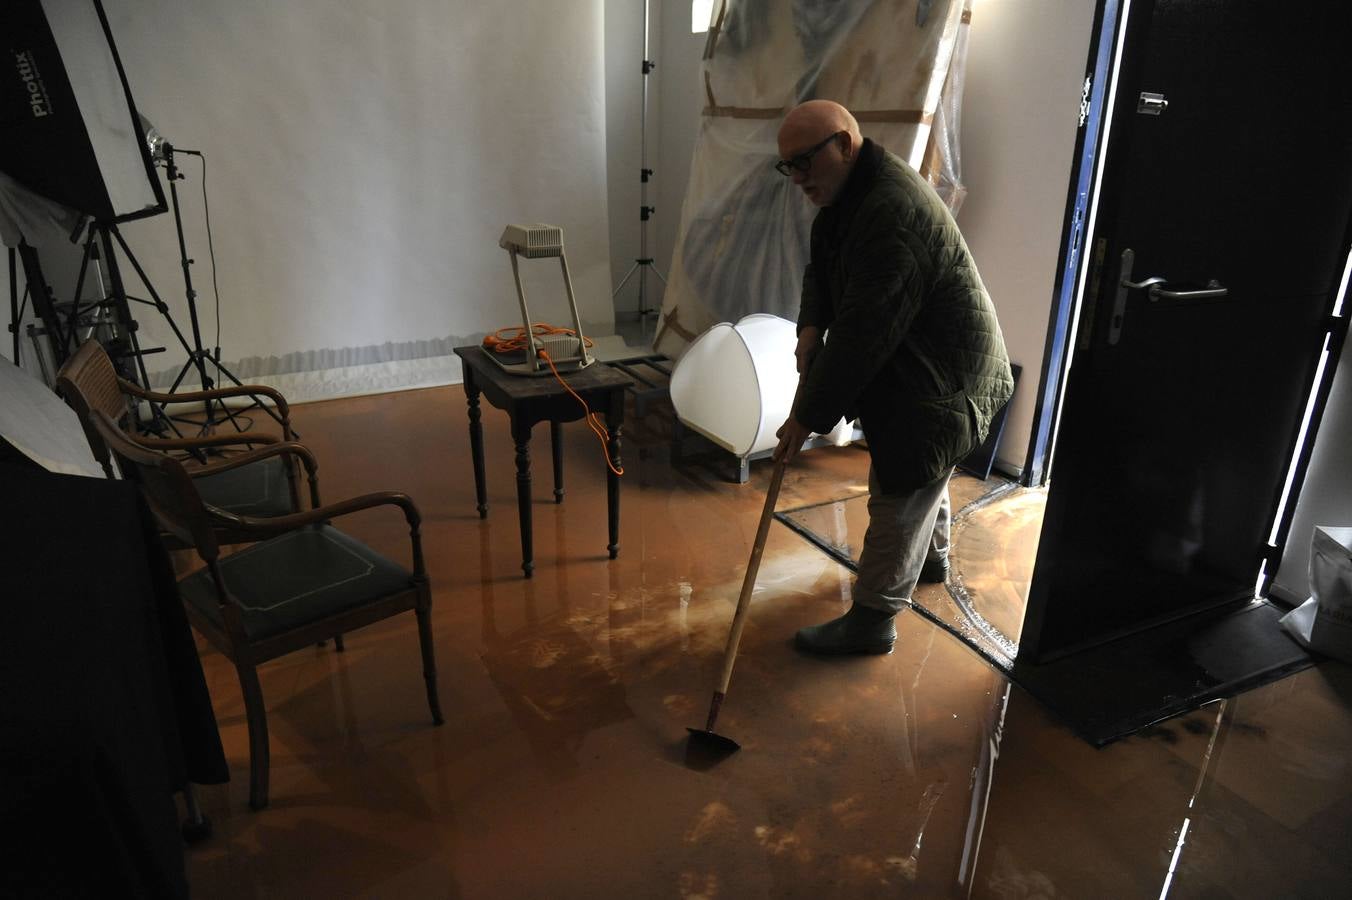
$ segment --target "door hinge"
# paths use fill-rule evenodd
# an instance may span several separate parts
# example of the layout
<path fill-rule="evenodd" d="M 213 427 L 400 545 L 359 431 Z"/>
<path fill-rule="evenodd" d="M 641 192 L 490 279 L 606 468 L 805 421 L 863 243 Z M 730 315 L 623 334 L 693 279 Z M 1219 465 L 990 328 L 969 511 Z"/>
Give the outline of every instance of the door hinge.
<path fill-rule="evenodd" d="M 1170 104 L 1161 93 L 1142 92 L 1139 96 L 1137 110 L 1138 114 L 1159 116 Z"/>

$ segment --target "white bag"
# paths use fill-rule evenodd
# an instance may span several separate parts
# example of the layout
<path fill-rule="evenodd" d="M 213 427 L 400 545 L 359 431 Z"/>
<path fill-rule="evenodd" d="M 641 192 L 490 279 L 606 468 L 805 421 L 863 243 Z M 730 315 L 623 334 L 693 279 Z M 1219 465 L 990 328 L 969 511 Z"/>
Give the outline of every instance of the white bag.
<path fill-rule="evenodd" d="M 1311 597 L 1303 604 L 1282 617 L 1280 623 L 1299 643 L 1313 651 L 1352 663 L 1352 527 L 1315 526 L 1313 534 L 1309 570 Z"/>

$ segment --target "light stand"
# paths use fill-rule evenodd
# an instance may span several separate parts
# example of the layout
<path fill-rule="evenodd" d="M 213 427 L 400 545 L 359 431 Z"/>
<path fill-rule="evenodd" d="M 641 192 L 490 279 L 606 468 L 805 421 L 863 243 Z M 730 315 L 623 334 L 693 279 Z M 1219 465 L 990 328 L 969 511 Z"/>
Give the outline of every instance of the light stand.
<path fill-rule="evenodd" d="M 244 386 L 233 373 L 220 362 L 218 346 L 214 354 L 206 350 L 203 345 L 196 301 L 197 294 L 192 284 L 191 267 L 195 261 L 188 256 L 176 183 L 184 178 L 175 164 L 175 152 L 201 157 L 202 153 L 192 150 L 177 150 L 150 128 L 147 133 L 154 158 L 163 160 L 169 185 L 171 204 L 180 254 L 192 335 L 191 347 L 168 313 L 167 307 L 159 299 L 138 265 L 137 270 L 155 298 L 155 305 L 168 321 L 188 355 L 167 393 L 175 393 L 190 370 L 196 370 L 202 391 L 211 391 L 216 383 L 208 372 L 207 363 L 237 387 Z M 228 420 L 238 432 L 246 430 L 221 398 L 204 399 L 204 418 L 200 423 L 200 434 L 207 434 L 221 421 Z M 255 394 L 249 394 L 253 406 L 262 409 L 278 423 L 283 420 Z M 123 248 L 135 266 L 135 260 L 122 242 Z"/>
<path fill-rule="evenodd" d="M 139 265 L 113 221 L 94 220 L 89 226 L 66 329 L 55 338 L 65 342 L 66 352 L 73 352 L 76 344 L 76 330 L 87 307 L 83 309 L 79 303 L 90 260 L 94 260 L 101 296 L 92 306 L 97 307 L 95 333 L 99 327 L 108 327 L 108 333 L 98 338 L 119 370 L 119 375 L 148 388 L 149 381 L 143 357 L 150 353 L 163 352 L 163 348 L 141 349 L 136 334 L 138 326 L 131 313 L 129 300 L 134 299 L 155 306 L 162 312 L 181 341 L 183 337 Z M 113 245 L 115 239 L 154 298 L 154 303 L 129 297 L 125 290 Z M 108 286 L 102 284 L 103 264 L 107 266 Z M 112 319 L 104 319 L 104 309 L 112 309 Z M 126 359 L 134 360 L 135 369 L 127 369 Z"/>
<path fill-rule="evenodd" d="M 646 324 L 647 316 L 658 311 L 646 305 L 646 270 L 651 269 L 665 287 L 667 281 L 655 264 L 647 249 L 647 226 L 651 215 L 655 213 L 655 208 L 648 205 L 647 198 L 648 183 L 653 171 L 646 165 L 646 126 L 648 103 L 648 76 L 657 65 L 649 59 L 649 0 L 644 0 L 642 80 L 640 139 L 640 244 L 639 255 L 612 295 L 612 302 L 634 274 L 638 272 L 638 303 L 636 311 L 641 324 Z"/>
<path fill-rule="evenodd" d="M 207 373 L 206 362 L 210 361 L 237 384 L 237 380 L 219 364 L 218 360 L 205 350 L 202 343 L 196 300 L 196 293 L 192 284 L 190 268 L 195 261 L 188 257 L 176 184 L 183 177 L 177 168 L 174 159 L 174 148 L 167 142 L 162 142 L 161 147 L 170 191 L 171 203 L 180 253 L 180 260 L 184 278 L 185 292 L 193 338 L 193 343 L 188 356 L 168 392 L 175 392 L 189 370 L 195 367 L 199 375 L 201 390 L 208 391 L 214 387 L 214 382 Z M 204 434 L 216 424 L 214 401 L 208 400 L 203 403 L 205 416 L 202 427 Z M 226 414 L 234 423 L 234 418 L 226 410 Z"/>
<path fill-rule="evenodd" d="M 18 247 L 9 247 L 11 288 L 11 330 L 14 334 L 14 363 L 20 364 L 20 343 L 19 334 L 28 299 L 32 299 L 34 316 L 37 321 L 28 326 L 27 332 L 33 343 L 35 358 L 45 383 L 53 384 L 55 374 L 48 365 L 48 356 L 44 355 L 39 337 L 47 337 L 46 345 L 54 366 L 59 367 L 68 358 L 67 343 L 55 300 L 43 274 L 36 249 L 21 238 Z M 21 261 L 25 276 L 23 300 L 19 300 L 17 285 L 16 257 Z"/>
<path fill-rule="evenodd" d="M 207 361 L 238 386 L 242 384 L 203 348 L 189 266 L 194 262 L 187 255 L 175 182 L 182 178 L 172 161 L 172 148 L 165 142 L 165 159 L 169 174 L 173 212 L 180 250 L 193 335 L 191 345 L 113 221 L 96 220 L 90 225 L 75 291 L 75 301 L 66 332 L 67 339 L 73 341 L 79 317 L 88 309 L 79 307 L 79 299 L 90 261 L 94 261 L 102 290 L 102 265 L 106 266 L 108 278 L 107 290 L 94 305 L 112 308 L 112 319 L 100 323 L 98 327 L 109 327 L 111 334 L 101 340 L 116 363 L 129 358 L 135 360 L 136 370 L 120 372 L 124 376 L 150 390 L 150 381 L 142 357 L 151 353 L 163 352 L 163 348 L 141 349 L 136 335 L 138 325 L 131 313 L 130 300 L 153 306 L 169 325 L 188 358 L 167 393 L 174 394 L 188 372 L 196 367 L 205 392 L 215 386 L 206 369 Z M 247 430 L 220 398 L 203 400 L 205 421 L 192 423 L 200 426 L 199 434 L 206 434 L 220 422 L 227 419 L 239 433 Z M 114 240 L 152 298 L 147 300 L 127 294 L 118 263 Z M 166 411 L 168 402 L 150 404 L 153 429 L 169 428 L 178 438 L 184 436 Z M 252 403 L 280 423 L 280 416 L 251 393 Z"/>

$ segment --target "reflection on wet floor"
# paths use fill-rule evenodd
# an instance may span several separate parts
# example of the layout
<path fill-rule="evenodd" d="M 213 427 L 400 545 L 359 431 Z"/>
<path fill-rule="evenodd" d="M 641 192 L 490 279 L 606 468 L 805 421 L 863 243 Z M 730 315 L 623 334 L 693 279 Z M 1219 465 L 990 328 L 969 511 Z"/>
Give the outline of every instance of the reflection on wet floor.
<path fill-rule="evenodd" d="M 258 814 L 247 811 L 247 740 L 238 686 L 227 662 L 208 650 L 203 657 L 233 776 L 231 784 L 201 791 L 217 834 L 189 852 L 189 873 L 196 896 L 563 897 L 859 897 L 888 895 L 1002 897 L 1149 897 L 1170 896 L 1339 896 L 1352 876 L 1343 846 L 1351 821 L 1352 674 L 1331 663 L 1180 717 L 1098 751 L 1078 739 L 949 629 L 917 613 L 902 614 L 896 652 L 879 658 L 824 660 L 800 656 L 790 645 L 794 629 L 838 614 L 849 604 L 849 570 L 780 523 L 771 527 L 748 625 L 718 728 L 743 750 L 704 772 L 683 765 L 686 727 L 703 725 L 769 476 L 763 463 L 741 487 L 705 467 L 671 468 L 657 411 L 627 425 L 619 559 L 606 559 L 604 467 L 589 436 L 565 427 L 568 499 L 554 506 L 547 477 L 536 478 L 534 579 L 521 579 L 512 446 L 502 415 L 485 411 L 490 517 L 476 515 L 462 390 L 445 388 L 301 406 L 295 422 L 322 464 L 328 500 L 379 489 L 407 490 L 422 508 L 445 726 L 428 727 L 410 621 L 388 620 L 348 636 L 346 653 L 318 647 L 269 663 L 260 670 L 272 733 L 272 807 Z M 995 537 L 983 545 L 970 518 L 958 534 L 959 575 L 988 622 L 1013 629 L 1013 596 L 1003 592 L 1021 576 L 1011 521 L 982 524 Z M 787 474 L 779 507 L 800 507 L 863 493 L 867 454 L 851 447 L 810 451 Z M 403 523 L 373 515 L 344 523 L 354 534 L 398 558 Z"/>
<path fill-rule="evenodd" d="M 964 473 L 956 473 L 950 486 L 954 512 L 950 575 L 946 587 L 919 585 L 913 599 L 916 610 L 952 633 L 988 660 L 1008 671 L 1017 653 L 1017 640 L 1022 627 L 1046 499 L 1045 489 L 1023 489 L 995 474 L 984 482 Z M 850 492 L 841 498 L 781 511 L 779 519 L 853 571 L 857 564 L 868 522 L 867 495 Z"/>

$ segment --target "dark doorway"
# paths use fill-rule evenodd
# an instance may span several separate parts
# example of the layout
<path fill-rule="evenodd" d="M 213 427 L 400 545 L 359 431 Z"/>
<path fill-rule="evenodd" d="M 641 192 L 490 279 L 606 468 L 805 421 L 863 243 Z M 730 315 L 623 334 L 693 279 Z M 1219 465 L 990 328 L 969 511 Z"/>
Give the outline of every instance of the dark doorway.
<path fill-rule="evenodd" d="M 1051 484 L 1018 658 L 1021 664 L 1043 663 L 1173 622 L 1198 614 L 1247 609 L 1263 592 L 1276 564 L 1347 323 L 1339 295 L 1347 263 L 1352 202 L 1352 84 L 1345 44 L 1352 31 L 1352 13 L 1343 5 L 1292 6 L 1269 0 L 1249 3 L 1101 2 L 1099 42 L 1092 51 L 1086 103 L 1103 118 L 1088 117 L 1068 212 L 1061 293 L 1068 301 L 1055 314 L 1028 470 Z M 1308 407 L 1312 415 L 1303 459 L 1299 440 Z M 1059 358 L 1071 357 L 1060 396 Z"/>

